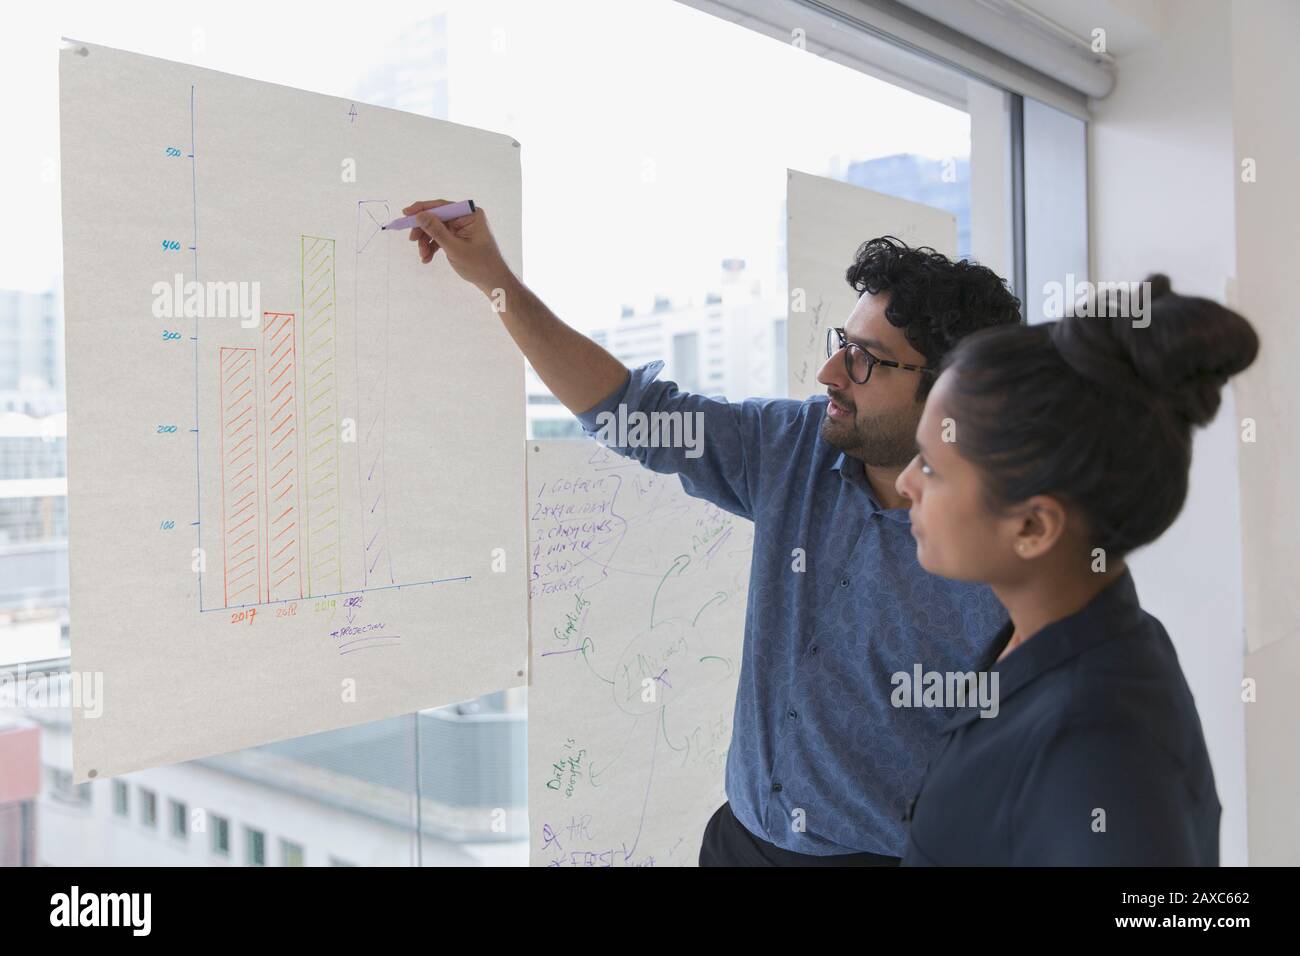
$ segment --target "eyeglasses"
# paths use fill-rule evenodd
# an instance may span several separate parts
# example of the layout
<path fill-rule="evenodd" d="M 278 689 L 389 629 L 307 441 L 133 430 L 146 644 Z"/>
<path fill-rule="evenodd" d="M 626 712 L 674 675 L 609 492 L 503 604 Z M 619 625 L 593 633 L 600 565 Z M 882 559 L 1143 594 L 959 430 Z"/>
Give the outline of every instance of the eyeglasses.
<path fill-rule="evenodd" d="M 833 328 L 827 329 L 826 350 L 828 359 L 843 349 L 845 356 L 845 366 L 850 379 L 854 384 L 863 385 L 870 379 L 873 370 L 878 365 L 925 373 L 933 373 L 933 368 L 910 364 L 879 358 L 855 343 L 847 341 L 843 328 Z"/>

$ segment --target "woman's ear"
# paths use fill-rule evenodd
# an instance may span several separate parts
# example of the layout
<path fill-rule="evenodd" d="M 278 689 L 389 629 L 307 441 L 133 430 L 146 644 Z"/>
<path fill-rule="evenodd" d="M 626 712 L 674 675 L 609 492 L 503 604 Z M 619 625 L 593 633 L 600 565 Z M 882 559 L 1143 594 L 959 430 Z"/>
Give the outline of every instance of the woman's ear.
<path fill-rule="evenodd" d="M 1037 558 L 1047 553 L 1064 536 L 1068 521 L 1066 509 L 1058 499 L 1050 495 L 1036 495 L 1020 504 L 1016 509 L 1017 526 L 1014 537 L 1014 548 L 1017 556 L 1026 559 Z"/>

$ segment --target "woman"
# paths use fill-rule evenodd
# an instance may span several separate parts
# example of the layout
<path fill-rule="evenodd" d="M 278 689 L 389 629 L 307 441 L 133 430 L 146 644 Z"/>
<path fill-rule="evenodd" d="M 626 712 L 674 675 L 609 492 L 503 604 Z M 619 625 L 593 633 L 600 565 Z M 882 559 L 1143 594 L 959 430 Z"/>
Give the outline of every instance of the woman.
<path fill-rule="evenodd" d="M 958 711 L 911 807 L 905 865 L 1217 865 L 1220 807 L 1196 709 L 1169 638 L 1159 621 L 1141 609 L 1125 556 L 1159 537 L 1179 515 L 1187 493 L 1193 429 L 1214 418 L 1225 381 L 1253 363 L 1259 340 L 1245 318 L 1209 300 L 1173 294 L 1165 276 L 1152 276 L 1145 317 L 1133 318 L 1068 318 L 1055 323 L 990 329 L 964 339 L 946 360 L 917 430 L 918 455 L 898 478 L 898 491 L 909 499 L 920 565 L 938 576 L 989 583 L 1010 614 L 983 669 L 999 697 L 996 711 Z"/>

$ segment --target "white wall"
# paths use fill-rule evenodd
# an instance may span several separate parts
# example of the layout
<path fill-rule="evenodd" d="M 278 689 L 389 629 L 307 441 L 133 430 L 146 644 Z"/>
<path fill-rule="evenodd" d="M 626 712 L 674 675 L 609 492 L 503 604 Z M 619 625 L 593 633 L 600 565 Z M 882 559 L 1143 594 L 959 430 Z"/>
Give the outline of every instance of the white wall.
<path fill-rule="evenodd" d="M 1168 273 L 1176 290 L 1222 300 L 1235 268 L 1234 189 L 1230 7 L 1221 0 L 1186 0 L 1164 6 L 1164 30 L 1156 41 L 1118 58 L 1118 81 L 1112 95 L 1097 103 L 1089 130 L 1091 276 L 1094 281 L 1139 280 L 1153 270 Z M 1229 389 L 1217 420 L 1196 436 L 1189 499 L 1180 519 L 1157 543 L 1133 556 L 1131 565 L 1143 606 L 1163 622 L 1174 641 L 1200 714 L 1223 808 L 1220 860 L 1224 866 L 1247 863 L 1245 709 L 1240 699 L 1244 652 L 1242 563 L 1237 460 L 1239 440 L 1233 398 Z"/>
<path fill-rule="evenodd" d="M 1294 425 L 1294 409 L 1300 406 L 1300 378 L 1294 372 L 1300 352 L 1300 327 L 1295 316 L 1295 256 L 1300 247 L 1300 189 L 1295 172 L 1300 155 L 1300 126 L 1295 99 L 1300 87 L 1300 65 L 1295 52 L 1300 39 L 1300 6 L 1293 0 L 1236 0 L 1232 7 L 1232 40 L 1237 256 L 1236 306 L 1254 322 L 1263 343 L 1260 358 L 1239 382 L 1238 413 L 1256 420 L 1257 441 L 1240 446 L 1247 644 L 1246 675 L 1257 682 L 1256 699 L 1246 707 L 1251 862 L 1258 865 L 1300 864 L 1300 699 L 1294 690 L 1300 681 L 1300 521 L 1300 433 Z M 1241 163 L 1254 161 L 1254 182 L 1243 181 Z"/>

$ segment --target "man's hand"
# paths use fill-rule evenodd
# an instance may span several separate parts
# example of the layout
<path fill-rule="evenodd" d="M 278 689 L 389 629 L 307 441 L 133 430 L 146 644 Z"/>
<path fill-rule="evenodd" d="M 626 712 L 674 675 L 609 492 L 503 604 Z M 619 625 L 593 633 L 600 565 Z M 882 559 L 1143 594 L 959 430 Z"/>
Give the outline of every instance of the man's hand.
<path fill-rule="evenodd" d="M 446 199 L 415 202 L 404 208 L 403 213 L 407 215 L 420 214 L 420 227 L 410 230 L 409 239 L 417 242 L 421 262 L 429 263 L 440 248 L 444 251 L 451 266 L 457 274 L 490 296 L 494 289 L 502 288 L 513 276 L 503 258 L 489 228 L 485 212 L 480 206 L 471 214 L 444 223 L 427 210 L 450 203 Z"/>

